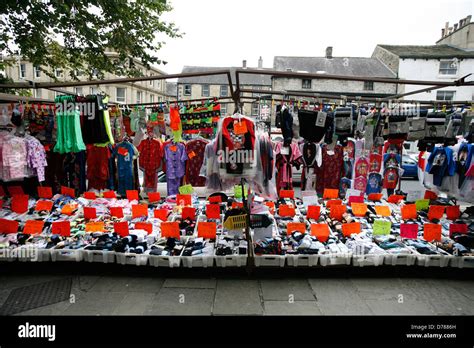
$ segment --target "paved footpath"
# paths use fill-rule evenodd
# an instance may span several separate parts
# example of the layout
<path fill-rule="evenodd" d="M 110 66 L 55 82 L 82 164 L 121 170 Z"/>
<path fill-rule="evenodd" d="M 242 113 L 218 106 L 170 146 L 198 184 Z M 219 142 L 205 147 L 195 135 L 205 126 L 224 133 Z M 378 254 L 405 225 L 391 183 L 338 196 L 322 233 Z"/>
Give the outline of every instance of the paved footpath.
<path fill-rule="evenodd" d="M 258 270 L 249 275 L 243 270 L 227 269 L 209 270 L 187 269 L 158 269 L 151 267 L 136 267 L 115 265 L 58 263 L 46 264 L 2 263 L 0 269 L 0 306 L 4 303 L 13 289 L 58 279 L 72 278 L 71 294 L 74 301 L 69 300 L 22 312 L 17 315 L 374 315 L 474 315 L 474 270 L 400 267 L 382 267 L 354 269 L 300 269 Z"/>

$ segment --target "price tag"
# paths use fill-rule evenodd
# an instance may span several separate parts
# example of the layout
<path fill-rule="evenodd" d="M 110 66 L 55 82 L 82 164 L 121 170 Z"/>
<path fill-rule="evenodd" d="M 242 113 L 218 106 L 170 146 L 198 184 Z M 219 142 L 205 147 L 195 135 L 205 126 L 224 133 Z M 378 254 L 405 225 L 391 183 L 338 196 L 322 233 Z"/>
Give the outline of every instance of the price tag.
<path fill-rule="evenodd" d="M 180 194 L 185 194 L 189 195 L 193 193 L 193 188 L 191 184 L 187 184 L 180 187 L 179 186 L 179 190 Z"/>
<path fill-rule="evenodd" d="M 12 233 L 16 233 L 18 232 L 19 224 L 17 221 L 6 219 L 0 218 L 0 229 L 1 233 L 5 233 L 7 234 Z"/>
<path fill-rule="evenodd" d="M 216 239 L 216 231 L 217 227 L 216 222 L 199 222 L 197 227 L 198 231 L 198 237 L 204 238 L 215 239 Z"/>
<path fill-rule="evenodd" d="M 337 205 L 342 205 L 342 200 L 338 199 L 333 199 L 335 200 L 331 200 L 327 201 L 326 206 L 328 208 L 330 208 Z"/>
<path fill-rule="evenodd" d="M 448 219 L 453 221 L 458 219 L 460 216 L 460 206 L 458 205 L 454 206 L 447 206 L 446 209 L 446 214 Z"/>
<path fill-rule="evenodd" d="M 401 201 L 403 200 L 404 196 L 400 195 L 392 195 L 388 197 L 387 202 L 395 204 L 397 204 Z"/>
<path fill-rule="evenodd" d="M 192 203 L 191 195 L 187 194 L 177 194 L 176 197 L 176 204 L 182 206 L 191 205 Z"/>
<path fill-rule="evenodd" d="M 411 239 L 417 239 L 418 233 L 418 225 L 416 224 L 407 224 L 404 223 L 400 224 L 400 235 L 402 238 Z"/>
<path fill-rule="evenodd" d="M 161 225 L 161 233 L 162 237 L 177 238 L 181 237 L 180 236 L 179 223 L 177 222 L 163 222 Z"/>
<path fill-rule="evenodd" d="M 115 192 L 113 191 L 107 191 L 103 192 L 103 197 L 107 199 L 115 198 L 117 197 Z"/>
<path fill-rule="evenodd" d="M 220 217 L 220 205 L 218 204 L 207 204 L 206 207 L 206 214 L 207 218 L 212 219 L 219 219 Z"/>
<path fill-rule="evenodd" d="M 70 236 L 70 222 L 68 221 L 58 221 L 52 223 L 52 233 L 67 237 Z"/>
<path fill-rule="evenodd" d="M 246 122 L 238 121 L 234 121 L 234 133 L 238 135 L 244 134 L 248 132 Z"/>
<path fill-rule="evenodd" d="M 376 235 L 389 235 L 391 230 L 391 222 L 389 221 L 379 220 L 375 220 L 373 227 L 373 234 Z"/>
<path fill-rule="evenodd" d="M 430 220 L 437 219 L 441 219 L 444 214 L 445 206 L 435 205 L 433 205 L 429 207 L 428 218 Z"/>
<path fill-rule="evenodd" d="M 148 234 L 151 234 L 153 231 L 153 225 L 150 223 L 141 222 L 137 222 L 136 224 L 135 222 L 135 229 L 143 230 L 147 231 Z"/>
<path fill-rule="evenodd" d="M 368 195 L 368 200 L 373 201 L 380 201 L 382 198 L 383 194 L 381 193 L 372 193 Z"/>
<path fill-rule="evenodd" d="M 303 234 L 306 233 L 306 227 L 305 223 L 301 223 L 291 222 L 287 224 L 287 235 L 288 235 L 296 231 L 303 233 Z"/>
<path fill-rule="evenodd" d="M 87 219 L 93 219 L 97 218 L 96 209 L 97 208 L 91 207 L 84 207 L 84 218 Z"/>
<path fill-rule="evenodd" d="M 326 112 L 320 112 L 322 111 L 318 112 L 315 125 L 318 127 L 325 127 L 325 125 L 327 114 Z"/>
<path fill-rule="evenodd" d="M 351 207 L 352 208 L 352 212 L 354 216 L 358 216 L 360 217 L 365 216 L 365 215 L 367 212 L 367 205 L 363 203 L 353 203 Z"/>
<path fill-rule="evenodd" d="M 295 190 L 280 190 L 280 198 L 287 198 L 294 199 L 295 194 L 294 191 Z"/>
<path fill-rule="evenodd" d="M 84 194 L 84 198 L 91 200 L 93 200 L 97 198 L 96 193 L 94 192 L 85 192 Z"/>
<path fill-rule="evenodd" d="M 23 229 L 23 233 L 26 234 L 41 234 L 44 227 L 44 221 L 34 220 L 27 220 Z"/>
<path fill-rule="evenodd" d="M 436 200 L 438 197 L 438 196 L 435 192 L 428 190 L 426 190 L 423 198 L 426 199 L 432 200 Z"/>
<path fill-rule="evenodd" d="M 138 202 L 139 198 L 139 194 L 137 190 L 126 190 L 126 196 L 129 201 L 137 200 Z"/>
<path fill-rule="evenodd" d="M 346 205 L 335 205 L 330 208 L 330 218 L 335 219 L 339 221 L 341 221 L 344 213 L 346 213 L 347 209 Z"/>
<path fill-rule="evenodd" d="M 345 237 L 349 237 L 353 234 L 359 234 L 361 231 L 361 226 L 359 222 L 351 222 L 353 223 L 348 223 L 342 224 L 342 230 L 343 234 Z"/>
<path fill-rule="evenodd" d="M 416 219 L 417 217 L 417 212 L 416 205 L 414 204 L 407 204 L 401 207 L 401 212 L 402 218 L 403 220 L 412 219 Z"/>
<path fill-rule="evenodd" d="M 313 205 L 319 205 L 318 198 L 316 194 L 316 192 L 314 195 L 308 196 L 304 196 L 303 194 L 302 199 L 304 207 L 307 207 Z"/>
<path fill-rule="evenodd" d="M 290 148 L 287 146 L 283 146 L 282 148 L 281 146 L 280 153 L 282 155 L 289 155 L 290 153 Z"/>
<path fill-rule="evenodd" d="M 354 203 L 364 203 L 364 197 L 362 196 L 350 196 L 348 200 L 348 205 L 351 206 L 353 202 Z"/>
<path fill-rule="evenodd" d="M 194 151 L 190 151 L 189 153 L 188 151 L 188 158 L 191 159 L 195 157 L 196 155 Z"/>
<path fill-rule="evenodd" d="M 11 200 L 11 210 L 16 213 L 21 214 L 22 214 L 28 211 L 28 201 L 29 197 L 28 195 L 20 194 L 15 194 Z"/>
<path fill-rule="evenodd" d="M 437 224 L 424 224 L 424 231 L 423 235 L 424 239 L 428 242 L 437 241 L 441 241 L 441 225 Z"/>
<path fill-rule="evenodd" d="M 429 206 L 430 201 L 427 199 L 420 199 L 415 202 L 417 211 L 422 210 L 427 210 Z"/>
<path fill-rule="evenodd" d="M 119 218 L 123 218 L 124 216 L 123 212 L 123 208 L 121 207 L 110 207 L 110 212 L 111 216 Z"/>
<path fill-rule="evenodd" d="M 339 190 L 337 189 L 324 189 L 323 194 L 323 199 L 335 199 L 339 197 Z"/>
<path fill-rule="evenodd" d="M 39 198 L 50 199 L 53 197 L 52 188 L 50 187 L 43 187 L 39 186 L 38 189 L 38 194 Z"/>
<path fill-rule="evenodd" d="M 66 204 L 62 207 L 61 211 L 61 215 L 62 214 L 66 215 L 71 216 L 76 209 L 77 209 L 77 205 L 75 204 Z"/>
<path fill-rule="evenodd" d="M 184 219 L 188 219 L 195 220 L 196 218 L 196 209 L 193 207 L 184 207 L 182 210 L 182 218 Z"/>
<path fill-rule="evenodd" d="M 328 239 L 330 233 L 329 228 L 327 224 L 322 223 L 320 224 L 311 224 L 311 235 L 317 237 L 317 239 L 321 242 L 326 242 Z"/>
<path fill-rule="evenodd" d="M 168 148 L 173 152 L 176 152 L 177 150 L 177 146 L 176 145 L 172 145 Z"/>
<path fill-rule="evenodd" d="M 23 195 L 24 193 L 24 192 L 21 186 L 8 186 L 7 189 L 10 195 L 10 196 L 19 195 Z"/>
<path fill-rule="evenodd" d="M 283 217 L 291 217 L 295 216 L 295 208 L 286 204 L 280 204 L 279 209 L 279 215 Z"/>
<path fill-rule="evenodd" d="M 149 192 L 148 195 L 148 199 L 150 203 L 152 203 L 160 201 L 161 197 L 160 193 L 158 192 Z"/>
<path fill-rule="evenodd" d="M 154 210 L 154 217 L 159 219 L 166 222 L 168 214 L 168 210 L 163 208 L 162 209 L 158 209 Z"/>
<path fill-rule="evenodd" d="M 468 230 L 468 228 L 467 224 L 450 224 L 449 228 L 450 236 L 450 237 L 455 233 L 467 234 Z"/>
<path fill-rule="evenodd" d="M 308 205 L 307 218 L 309 219 L 313 219 L 318 220 L 320 216 L 320 209 L 321 207 L 317 205 L 310 205 L 309 207 Z"/>
<path fill-rule="evenodd" d="M 67 196 L 72 197 L 70 198 L 75 198 L 75 190 L 72 188 L 67 187 L 63 186 L 61 186 L 61 194 Z"/>
<path fill-rule="evenodd" d="M 387 206 L 375 206 L 375 210 L 377 215 L 385 217 L 387 217 L 391 216 L 391 211 L 389 207 Z"/>
<path fill-rule="evenodd" d="M 129 229 L 128 222 L 126 221 L 122 222 L 115 222 L 114 225 L 114 232 L 118 234 L 123 237 L 125 237 L 129 235 Z"/>
<path fill-rule="evenodd" d="M 105 231 L 105 227 L 104 222 L 87 222 L 85 226 L 85 231 L 88 232 L 103 232 Z"/>
<path fill-rule="evenodd" d="M 222 198 L 219 194 L 218 196 L 213 196 L 208 199 L 210 203 L 220 203 L 222 202 Z"/>
<path fill-rule="evenodd" d="M 135 204 L 137 205 L 132 205 L 132 218 L 144 217 L 148 217 L 148 205 L 146 204 Z"/>

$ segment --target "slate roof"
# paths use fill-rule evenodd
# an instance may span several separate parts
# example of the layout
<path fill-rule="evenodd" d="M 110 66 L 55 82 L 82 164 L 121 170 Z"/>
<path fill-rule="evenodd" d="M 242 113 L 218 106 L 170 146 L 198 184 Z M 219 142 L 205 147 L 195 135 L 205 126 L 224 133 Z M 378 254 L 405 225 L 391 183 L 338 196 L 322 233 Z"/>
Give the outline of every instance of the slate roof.
<path fill-rule="evenodd" d="M 323 71 L 327 74 L 334 75 L 356 76 L 367 77 L 396 77 L 394 73 L 392 72 L 376 58 L 356 57 L 335 57 L 331 58 L 321 57 L 303 57 L 277 56 L 274 59 L 274 70 L 285 71 L 290 68 L 292 72 L 306 72 L 315 74 L 319 71 Z"/>
<path fill-rule="evenodd" d="M 384 45 L 382 44 L 377 46 L 379 46 L 385 49 L 402 58 L 426 58 L 430 59 L 445 58 L 474 58 L 474 51 L 465 50 L 448 45 L 430 45 L 426 46 L 416 45 Z"/>
<path fill-rule="evenodd" d="M 224 75 L 217 75 L 194 77 L 179 78 L 178 83 L 182 84 L 186 83 L 193 84 L 207 84 L 224 85 L 228 85 L 227 75 L 223 74 Z M 239 74 L 239 76 L 241 85 L 254 86 L 271 86 L 272 84 L 270 75 Z M 182 73 L 189 73 L 206 71 L 223 70 L 231 70 L 231 74 L 234 85 L 236 81 L 235 74 L 236 67 L 214 67 L 192 66 L 185 66 L 182 71 Z M 263 70 L 269 70 L 268 68 Z M 256 69 L 254 68 L 248 68 L 251 69 Z"/>

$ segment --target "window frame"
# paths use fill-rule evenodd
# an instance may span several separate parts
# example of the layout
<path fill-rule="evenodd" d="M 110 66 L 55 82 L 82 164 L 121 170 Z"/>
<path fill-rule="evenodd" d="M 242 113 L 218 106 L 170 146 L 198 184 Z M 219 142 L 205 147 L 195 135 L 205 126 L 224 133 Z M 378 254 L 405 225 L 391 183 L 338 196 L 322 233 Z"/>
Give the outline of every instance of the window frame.
<path fill-rule="evenodd" d="M 454 60 L 440 60 L 439 65 L 439 74 L 442 75 L 457 75 L 458 69 L 457 62 Z M 453 68 L 451 65 L 456 62 L 456 66 Z M 447 67 L 442 67 L 443 64 L 447 64 L 449 66 Z M 450 72 L 450 71 L 454 71 L 455 72 Z"/>
<path fill-rule="evenodd" d="M 312 79 L 302 79 L 302 83 L 301 88 L 304 89 L 312 89 Z M 308 86 L 308 82 L 309 80 L 309 84 Z"/>
<path fill-rule="evenodd" d="M 34 74 L 34 78 L 41 78 L 41 71 L 39 67 L 35 66 L 33 66 Z"/>
<path fill-rule="evenodd" d="M 443 91 L 438 90 L 436 94 L 436 100 L 439 101 L 450 101 L 454 100 L 455 95 L 455 91 Z M 451 98 L 450 99 L 446 99 L 446 94 L 450 94 L 451 96 Z M 443 95 L 442 99 L 439 98 L 440 93 L 441 94 Z"/>
<path fill-rule="evenodd" d="M 221 110 L 220 108 L 221 116 L 225 116 L 227 113 L 228 105 L 226 104 L 220 104 Z"/>
<path fill-rule="evenodd" d="M 184 84 L 183 87 L 183 96 L 191 96 L 192 94 L 192 85 L 190 84 Z M 187 93 L 187 89 L 189 89 L 188 91 Z"/>
<path fill-rule="evenodd" d="M 210 85 L 208 84 L 202 84 L 201 87 L 201 96 L 204 97 L 210 97 Z M 206 86 L 207 93 L 204 93 L 205 89 Z"/>
<path fill-rule="evenodd" d="M 364 81 L 363 86 L 363 90 L 366 91 L 374 91 L 374 82 L 372 81 Z"/>
<path fill-rule="evenodd" d="M 229 95 L 228 90 L 228 86 L 226 85 L 221 85 L 220 88 L 220 92 L 219 90 L 220 97 L 228 97 Z M 221 93 L 223 92 L 224 89 L 225 91 L 225 93 Z"/>
<path fill-rule="evenodd" d="M 138 104 L 142 103 L 142 98 L 143 96 L 142 91 L 138 90 L 136 92 L 136 103 Z"/>
<path fill-rule="evenodd" d="M 116 87 L 116 101 L 120 103 L 126 103 L 126 93 L 127 89 L 124 87 Z M 118 92 L 119 90 L 123 90 L 124 94 L 123 92 L 123 101 L 119 100 L 121 97 L 119 97 L 119 93 Z"/>
<path fill-rule="evenodd" d="M 24 63 L 20 63 L 19 70 L 19 78 L 21 79 L 25 79 L 26 77 L 26 64 Z M 24 67 L 24 70 L 21 68 Z"/>

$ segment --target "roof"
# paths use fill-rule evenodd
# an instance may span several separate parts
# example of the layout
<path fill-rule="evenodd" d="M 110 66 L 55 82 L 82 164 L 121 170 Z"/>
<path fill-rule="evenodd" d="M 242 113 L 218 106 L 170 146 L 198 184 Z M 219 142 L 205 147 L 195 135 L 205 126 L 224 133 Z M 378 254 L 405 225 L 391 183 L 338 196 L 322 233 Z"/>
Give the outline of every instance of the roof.
<path fill-rule="evenodd" d="M 223 74 L 221 75 L 217 75 L 194 77 L 179 78 L 177 83 L 202 84 L 211 84 L 228 85 L 228 80 L 227 75 Z M 244 74 L 239 74 L 240 84 L 250 86 L 271 86 L 272 84 L 270 75 Z M 237 82 L 236 81 L 235 70 L 241 68 L 233 67 L 214 67 L 192 66 L 185 66 L 182 71 L 182 73 L 191 73 L 207 71 L 224 70 L 230 70 L 232 78 L 233 83 Z M 265 68 L 261 70 L 271 70 Z M 253 67 L 248 69 L 254 69 Z"/>
<path fill-rule="evenodd" d="M 392 72 L 376 58 L 354 57 L 335 57 L 331 58 L 321 57 L 303 57 L 277 56 L 274 59 L 274 70 L 285 71 L 290 68 L 294 72 L 306 72 L 314 74 L 323 71 L 331 75 L 359 76 L 364 77 L 396 77 L 394 73 Z"/>
<path fill-rule="evenodd" d="M 448 45 L 430 45 L 426 46 L 418 45 L 383 45 L 378 45 L 378 46 L 391 52 L 401 58 L 423 58 L 427 59 L 450 58 L 474 58 L 474 51 L 465 50 Z"/>

